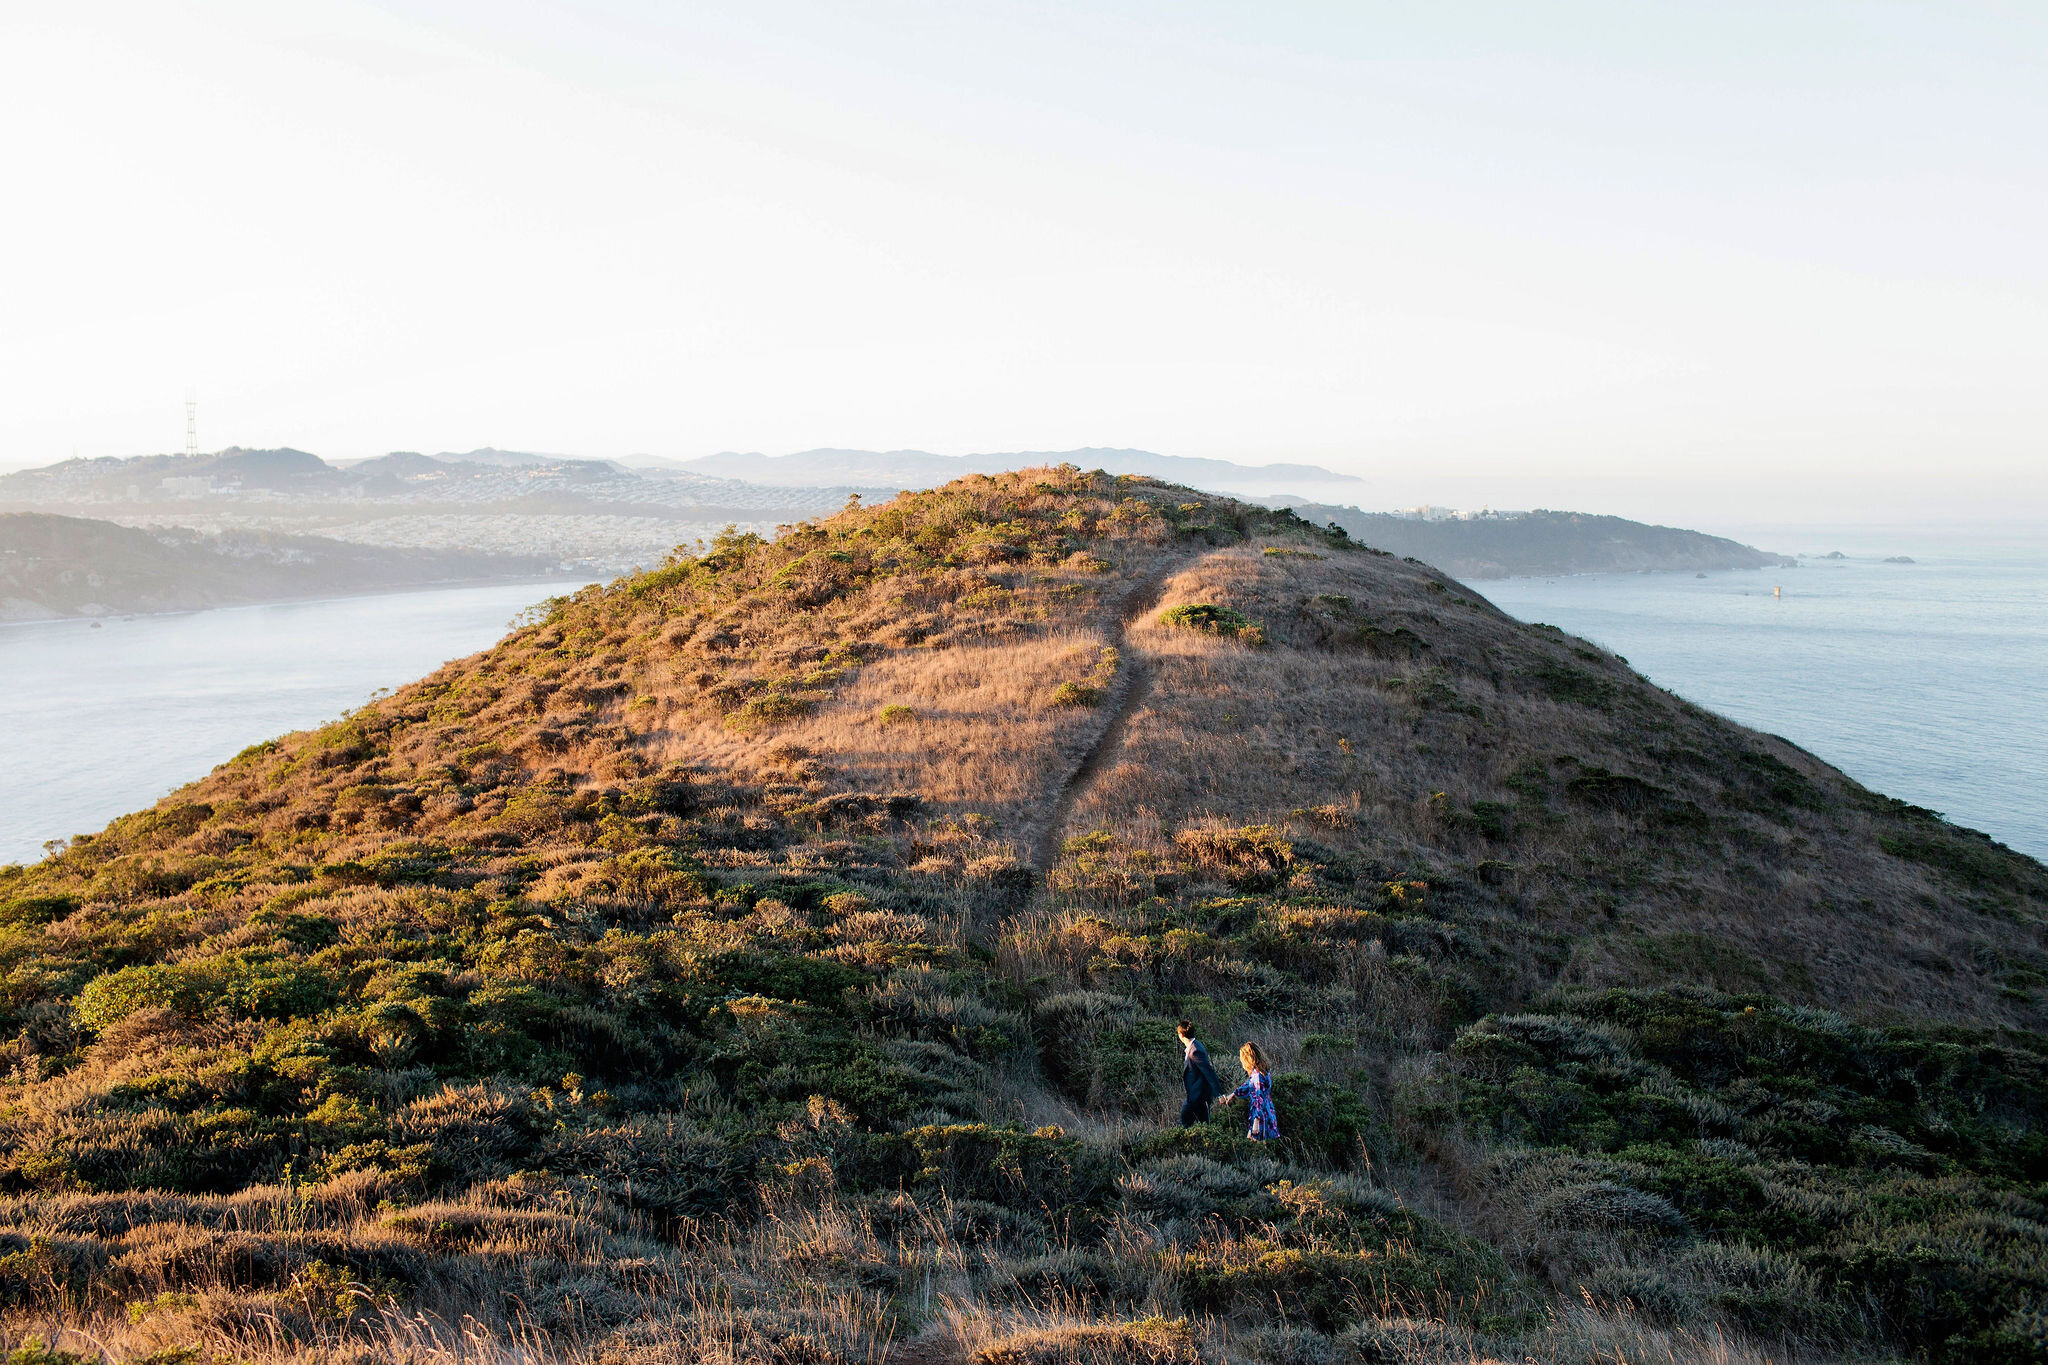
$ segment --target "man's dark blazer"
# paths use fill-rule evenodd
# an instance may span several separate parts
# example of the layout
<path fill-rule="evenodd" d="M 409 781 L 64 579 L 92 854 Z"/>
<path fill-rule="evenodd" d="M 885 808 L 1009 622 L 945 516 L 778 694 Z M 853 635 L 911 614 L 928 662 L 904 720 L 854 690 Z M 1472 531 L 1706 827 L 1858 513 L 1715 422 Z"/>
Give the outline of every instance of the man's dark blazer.
<path fill-rule="evenodd" d="M 1225 1088 L 1211 1063 L 1205 1047 L 1198 1040 L 1193 1044 L 1192 1055 L 1185 1058 L 1183 1075 L 1186 1098 L 1191 1105 L 1205 1106 L 1219 1096 L 1225 1093 Z"/>

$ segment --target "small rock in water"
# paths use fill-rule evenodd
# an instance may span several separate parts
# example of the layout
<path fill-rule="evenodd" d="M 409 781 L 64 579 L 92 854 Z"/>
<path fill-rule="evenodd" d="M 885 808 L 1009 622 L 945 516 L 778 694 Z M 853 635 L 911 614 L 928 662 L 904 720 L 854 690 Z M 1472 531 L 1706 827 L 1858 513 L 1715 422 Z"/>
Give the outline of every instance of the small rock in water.
<path fill-rule="evenodd" d="M 1913 564 L 1916 562 L 1912 557 L 1903 555 L 1898 555 L 1887 557 L 1883 562 L 1890 564 Z"/>

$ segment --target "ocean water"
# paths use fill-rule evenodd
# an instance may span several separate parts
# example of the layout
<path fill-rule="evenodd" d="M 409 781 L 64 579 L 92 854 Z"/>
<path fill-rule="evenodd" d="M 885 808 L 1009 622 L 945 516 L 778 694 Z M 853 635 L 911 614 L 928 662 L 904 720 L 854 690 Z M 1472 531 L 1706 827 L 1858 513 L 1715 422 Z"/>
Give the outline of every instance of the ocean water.
<path fill-rule="evenodd" d="M 1475 585 L 1520 620 L 1548 622 L 1614 651 L 1659 685 L 1747 726 L 1787 738 L 1877 791 L 1936 810 L 2032 856 L 2048 860 L 2048 538 L 2012 532 L 1968 537 L 1903 531 L 1820 531 L 1756 528 L 1741 538 L 1780 553 L 1822 555 L 1841 549 L 1847 558 L 1804 558 L 1798 568 L 1709 574 L 1612 574 L 1499 580 Z M 1915 563 L 1883 562 L 1902 553 Z"/>
<path fill-rule="evenodd" d="M 138 617 L 0 626 L 0 863 L 40 859 L 44 841 L 98 830 L 113 817 L 147 806 L 253 743 L 331 720 L 365 703 L 376 690 L 402 684 L 497 641 L 520 610 L 577 584 L 525 584 L 471 587 Z"/>

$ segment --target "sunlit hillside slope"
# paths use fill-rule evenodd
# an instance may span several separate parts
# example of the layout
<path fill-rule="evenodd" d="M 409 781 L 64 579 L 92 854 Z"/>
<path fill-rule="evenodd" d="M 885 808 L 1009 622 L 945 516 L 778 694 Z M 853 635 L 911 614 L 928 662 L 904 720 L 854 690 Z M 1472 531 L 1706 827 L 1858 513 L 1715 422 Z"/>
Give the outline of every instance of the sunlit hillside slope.
<path fill-rule="evenodd" d="M 8 1021 L 0 1283 L 7 1332 L 120 1359 L 1025 1362 L 2042 1359 L 2048 1270 L 2048 1086 L 2041 1035 L 2048 872 L 1984 838 L 1861 788 L 1807 753 L 1689 706 L 1578 639 L 1512 621 L 1454 580 L 1270 510 L 1151 481 L 1062 467 L 971 479 L 695 555 L 545 607 L 504 641 L 325 728 L 257 746 L 161 804 L 0 878 Z M 1241 1106 L 1181 1129 L 1176 1017 L 1191 1019 L 1233 1085 L 1241 1040 L 1272 1058 L 1283 1141 L 1247 1142 Z"/>

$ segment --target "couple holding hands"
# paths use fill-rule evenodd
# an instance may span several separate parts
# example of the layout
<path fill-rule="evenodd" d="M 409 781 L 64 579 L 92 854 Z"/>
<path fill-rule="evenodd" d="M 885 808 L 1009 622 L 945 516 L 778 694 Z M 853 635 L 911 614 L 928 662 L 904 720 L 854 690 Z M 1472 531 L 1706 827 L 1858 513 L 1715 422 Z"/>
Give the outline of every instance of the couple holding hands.
<path fill-rule="evenodd" d="M 1179 1118 L 1183 1127 L 1207 1121 L 1212 1101 L 1227 1105 L 1240 1096 L 1248 1101 L 1250 1123 L 1247 1137 L 1257 1141 L 1277 1140 L 1281 1135 L 1272 1098 L 1270 1070 L 1266 1060 L 1255 1043 L 1247 1041 L 1239 1049 L 1239 1059 L 1247 1077 L 1243 1085 L 1227 1093 L 1204 1047 L 1194 1036 L 1190 1020 L 1180 1019 L 1176 1029 L 1183 1048 L 1183 1079 L 1186 1098 Z"/>

